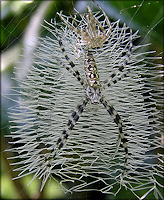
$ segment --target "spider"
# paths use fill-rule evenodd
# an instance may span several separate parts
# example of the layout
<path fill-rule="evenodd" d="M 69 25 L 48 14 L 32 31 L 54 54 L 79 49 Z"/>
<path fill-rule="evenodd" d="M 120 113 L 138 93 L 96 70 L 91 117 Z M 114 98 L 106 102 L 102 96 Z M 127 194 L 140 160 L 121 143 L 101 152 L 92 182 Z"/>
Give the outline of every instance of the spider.
<path fill-rule="evenodd" d="M 63 147 L 66 143 L 69 136 L 76 123 L 79 119 L 85 108 L 88 103 L 96 104 L 101 103 L 105 108 L 112 118 L 118 127 L 118 133 L 119 131 L 118 139 L 114 156 L 117 152 L 121 143 L 124 149 L 125 153 L 125 163 L 127 163 L 128 156 L 129 154 L 127 144 L 127 140 L 124 135 L 123 130 L 122 121 L 120 116 L 111 104 L 105 98 L 102 94 L 103 89 L 117 83 L 121 78 L 117 78 L 117 74 L 121 73 L 124 77 L 123 71 L 129 59 L 132 48 L 132 38 L 130 39 L 128 51 L 126 55 L 126 58 L 122 64 L 111 76 L 109 80 L 105 80 L 102 85 L 100 82 L 99 74 L 94 56 L 93 49 L 97 48 L 101 48 L 104 44 L 106 42 L 110 39 L 110 35 L 112 30 L 111 24 L 106 14 L 100 6 L 93 0 L 93 1 L 103 13 L 101 16 L 105 17 L 105 22 L 102 24 L 94 15 L 88 5 L 87 8 L 88 13 L 82 17 L 82 22 L 79 22 L 76 18 L 71 16 L 72 22 L 69 21 L 62 13 L 62 11 L 58 14 L 60 18 L 64 23 L 78 38 L 77 42 L 76 47 L 84 47 L 85 53 L 85 61 L 84 65 L 85 75 L 85 81 L 81 76 L 78 70 L 74 69 L 75 65 L 73 61 L 68 56 L 64 47 L 56 26 L 55 27 L 55 35 L 57 39 L 62 52 L 68 64 L 65 67 L 80 83 L 83 87 L 85 91 L 85 96 L 81 104 L 78 104 L 76 108 L 73 112 L 66 126 L 58 140 L 56 144 L 57 148 L 56 152 L 50 156 L 54 158 Z M 130 34 L 132 34 L 132 30 L 130 28 Z"/>

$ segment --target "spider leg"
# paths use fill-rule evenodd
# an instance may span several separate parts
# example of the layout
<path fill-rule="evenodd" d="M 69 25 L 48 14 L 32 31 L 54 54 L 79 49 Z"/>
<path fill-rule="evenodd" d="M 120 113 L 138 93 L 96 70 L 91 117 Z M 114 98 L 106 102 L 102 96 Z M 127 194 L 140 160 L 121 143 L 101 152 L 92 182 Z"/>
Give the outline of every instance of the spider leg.
<path fill-rule="evenodd" d="M 111 85 L 115 84 L 119 81 L 123 79 L 121 78 L 127 77 L 127 73 L 128 74 L 130 70 L 128 70 L 125 72 L 124 72 L 120 69 L 117 70 L 111 74 L 109 79 L 107 79 L 104 81 L 103 82 L 101 86 L 103 90 L 104 89 L 111 86 Z"/>
<path fill-rule="evenodd" d="M 104 11 L 99 4 L 98 4 L 93 0 L 92 0 L 102 12 L 105 17 L 106 22 L 108 26 L 109 27 L 110 27 L 106 34 L 109 35 L 111 31 L 111 25 L 110 21 L 108 17 Z"/>
<path fill-rule="evenodd" d="M 67 25 L 69 29 L 70 29 L 74 32 L 78 34 L 80 34 L 80 31 L 78 27 L 77 28 L 75 27 L 68 21 L 62 16 L 62 11 L 59 13 L 57 13 L 62 21 Z"/>
<path fill-rule="evenodd" d="M 74 17 L 70 14 L 70 16 L 72 20 L 72 24 L 76 24 L 75 25 L 76 28 L 77 26 L 77 30 L 79 31 L 80 34 L 80 31 L 79 26 Z M 71 26 L 75 27 L 73 25 Z"/>
<path fill-rule="evenodd" d="M 97 31 L 96 27 L 95 23 L 96 25 L 95 20 L 95 19 L 93 15 L 92 11 L 89 6 L 87 6 L 88 14 L 86 15 L 87 23 L 88 30 L 89 32 L 88 31 L 89 35 L 93 38 L 96 37 L 96 31 Z"/>
<path fill-rule="evenodd" d="M 76 123 L 79 119 L 81 115 L 89 100 L 89 99 L 90 98 L 86 97 L 81 104 L 79 104 L 75 110 L 73 112 L 70 119 L 69 119 L 66 127 L 63 131 L 62 134 L 57 141 L 56 145 L 57 147 L 57 149 L 53 156 L 51 154 L 51 159 L 52 157 L 54 158 L 60 151 L 66 143 L 69 136 L 72 130 Z"/>
<path fill-rule="evenodd" d="M 67 54 L 66 55 L 65 48 L 64 49 L 63 44 L 60 38 L 58 31 L 56 27 L 56 23 L 55 21 L 55 26 L 54 26 L 50 23 L 49 23 L 46 21 L 45 20 L 46 23 L 55 29 L 56 34 L 53 33 L 55 32 L 51 30 L 53 29 L 48 28 L 50 27 L 42 26 L 45 28 L 50 32 L 56 37 L 57 37 L 58 42 L 61 49 L 64 55 L 64 56 L 68 62 L 71 67 L 71 68 L 67 66 L 64 65 L 67 70 L 77 78 L 77 79 L 85 89 L 85 86 L 86 88 L 85 83 L 80 74 L 78 70 L 74 70 L 73 68 L 75 67 L 75 63 L 74 65 L 73 61 L 71 61 Z"/>
<path fill-rule="evenodd" d="M 85 87 L 85 85 L 84 81 L 81 76 L 78 70 L 76 70 L 72 69 L 76 66 L 75 65 L 70 59 L 66 53 L 66 51 L 60 38 L 57 28 L 55 27 L 56 36 L 60 47 L 63 53 L 65 58 L 68 62 L 71 67 L 71 68 L 67 66 L 65 68 L 72 74 L 74 75 L 72 76 L 75 76 L 79 82 L 80 82 L 83 87 Z"/>
<path fill-rule="evenodd" d="M 105 20 L 108 20 L 107 24 L 109 28 L 107 31 L 102 27 L 101 23 L 99 23 L 99 22 L 93 15 L 92 11 L 89 6 L 88 7 L 87 5 L 88 15 L 86 15 L 87 22 L 88 26 L 88 35 L 90 35 L 92 39 L 96 38 L 98 33 L 98 31 L 100 31 L 101 29 L 102 33 L 103 35 L 104 33 L 104 37 L 101 39 L 99 39 L 99 43 L 104 43 L 104 42 L 109 36 L 111 32 L 111 26 L 110 22 L 105 13 L 104 11 L 103 13 L 105 17 Z M 97 30 L 96 25 L 97 24 L 99 28 Z"/>
<path fill-rule="evenodd" d="M 114 154 L 114 157 L 117 152 L 119 148 L 121 142 L 123 143 L 123 147 L 125 151 L 125 165 L 127 162 L 128 155 L 127 140 L 124 135 L 122 128 L 122 121 L 119 115 L 112 105 L 102 96 L 100 99 L 100 101 L 104 106 L 113 119 L 114 121 L 117 125 L 119 130 L 119 134 L 117 143 L 116 150 Z"/>
<path fill-rule="evenodd" d="M 126 68 L 124 67 L 128 65 L 127 64 L 130 58 L 130 55 L 132 51 L 132 45 L 133 47 L 132 38 L 132 29 L 130 29 L 130 39 L 128 51 L 126 54 L 126 57 L 124 61 L 120 67 L 113 73 L 111 74 L 110 79 L 104 81 L 102 85 L 102 87 L 103 89 L 112 85 L 113 84 L 115 84 L 120 80 L 125 77 L 126 77 L 130 70 L 129 68 L 126 72 L 124 72 L 122 71 Z M 121 75 L 118 77 L 116 76 Z"/>

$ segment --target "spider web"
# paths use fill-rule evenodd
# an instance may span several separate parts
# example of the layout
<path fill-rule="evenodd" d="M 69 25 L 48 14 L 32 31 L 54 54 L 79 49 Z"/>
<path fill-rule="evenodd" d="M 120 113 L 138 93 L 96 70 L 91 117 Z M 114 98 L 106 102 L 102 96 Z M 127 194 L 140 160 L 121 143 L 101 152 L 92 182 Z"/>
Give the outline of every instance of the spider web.
<path fill-rule="evenodd" d="M 55 167 L 51 173 L 51 179 L 59 182 L 65 192 L 69 192 L 97 190 L 107 194 L 116 194 L 122 186 L 129 189 L 136 195 L 144 197 L 150 192 L 154 192 L 155 198 L 162 198 L 160 191 L 162 174 L 162 154 L 159 153 L 162 146 L 161 140 L 162 136 L 161 113 L 157 108 L 162 106 L 162 86 L 156 81 L 160 76 L 158 69 L 160 65 L 154 63 L 154 56 L 148 55 L 146 59 L 142 60 L 149 51 L 142 51 L 147 46 L 140 46 L 139 51 L 132 53 L 132 62 L 126 67 L 131 69 L 129 76 L 104 91 L 105 96 L 120 114 L 123 121 L 124 130 L 127 134 L 128 144 L 128 149 L 131 154 L 128 159 L 128 169 L 123 180 L 121 180 L 121 174 L 124 162 L 124 152 L 121 146 L 115 158 L 112 157 L 115 151 L 118 135 L 118 131 L 116 126 L 102 105 L 96 106 L 90 104 L 85 108 L 84 112 L 69 138 L 66 145 L 52 163 Z M 56 41 L 50 36 L 46 38 L 40 38 L 39 44 L 35 53 L 35 61 L 29 70 L 27 79 L 20 81 L 20 89 L 19 105 L 10 109 L 11 122 L 15 123 L 11 126 L 12 138 L 16 140 L 13 144 L 12 151 L 20 154 L 14 158 L 29 160 L 29 162 L 20 161 L 19 165 L 16 169 L 21 172 L 25 170 L 20 176 L 25 176 L 28 174 L 41 172 L 44 165 L 40 159 L 40 154 L 46 154 L 48 150 L 55 148 L 55 144 L 67 122 L 72 112 L 84 96 L 85 92 L 79 82 L 75 81 L 73 77 L 66 71 L 62 63 L 67 64 Z M 95 52 L 95 58 L 100 75 L 100 79 L 104 80 L 112 73 L 115 68 L 114 61 L 106 55 L 107 49 L 105 53 Z M 75 40 L 74 36 L 66 30 L 65 34 L 62 40 L 68 55 L 75 63 L 78 70 L 83 74 L 83 65 L 84 56 L 76 60 L 73 56 Z M 41 185 L 44 186 L 49 173 L 47 169 Z M 15 124 L 17 124 L 18 127 L 15 131 Z M 20 146 L 14 147 L 17 142 Z M 108 65 L 110 59 L 110 69 Z M 42 177 L 42 173 L 37 176 Z M 96 188 L 99 183 L 100 188 Z"/>

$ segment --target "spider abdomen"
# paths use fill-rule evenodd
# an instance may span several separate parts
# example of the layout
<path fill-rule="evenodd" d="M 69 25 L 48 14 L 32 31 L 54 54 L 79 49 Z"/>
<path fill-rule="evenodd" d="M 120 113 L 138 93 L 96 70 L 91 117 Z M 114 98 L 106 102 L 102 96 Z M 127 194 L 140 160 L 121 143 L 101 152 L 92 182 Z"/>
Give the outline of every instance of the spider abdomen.
<path fill-rule="evenodd" d="M 91 103 L 98 103 L 101 95 L 100 88 L 99 76 L 95 60 L 94 59 L 93 55 L 91 51 L 88 51 L 86 55 L 85 66 L 85 73 L 88 86 L 86 89 L 86 93 L 89 98 L 91 101 Z"/>
<path fill-rule="evenodd" d="M 100 86 L 99 80 L 99 76 L 95 60 L 94 59 L 93 55 L 89 50 L 86 55 L 85 66 L 85 72 L 86 78 L 88 85 L 94 88 L 96 87 L 96 88 Z"/>

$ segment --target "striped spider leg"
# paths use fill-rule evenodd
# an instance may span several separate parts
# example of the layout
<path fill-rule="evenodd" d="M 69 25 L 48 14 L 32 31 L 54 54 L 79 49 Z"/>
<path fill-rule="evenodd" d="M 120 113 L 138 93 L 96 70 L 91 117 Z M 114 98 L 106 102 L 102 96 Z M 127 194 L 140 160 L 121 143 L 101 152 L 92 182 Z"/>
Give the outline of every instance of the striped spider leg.
<path fill-rule="evenodd" d="M 71 67 L 71 68 L 68 66 L 66 66 L 63 64 L 63 67 L 64 65 L 67 71 L 69 71 L 74 77 L 78 78 L 77 79 L 84 88 L 85 88 L 85 83 L 81 76 L 80 75 L 79 71 L 74 69 L 75 65 L 70 59 L 66 53 L 66 52 L 61 39 L 60 38 L 58 31 L 56 27 L 56 21 L 55 23 L 54 21 L 55 25 L 54 27 L 51 23 L 49 23 L 46 21 L 45 21 L 46 23 L 55 29 L 55 34 L 54 31 L 53 33 L 51 29 L 46 26 L 42 26 L 45 28 L 49 31 L 57 38 L 59 45 L 60 46 L 65 58 L 68 62 Z"/>
<path fill-rule="evenodd" d="M 65 144 L 67 140 L 67 139 L 76 123 L 79 119 L 81 115 L 89 100 L 89 98 L 87 97 L 85 97 L 80 105 L 79 103 L 77 107 L 75 110 L 74 110 L 72 114 L 70 119 L 69 119 L 66 127 L 63 131 L 62 134 L 57 141 L 56 146 L 57 144 L 57 150 L 53 156 L 54 158 L 58 153 L 61 150 Z"/>
<path fill-rule="evenodd" d="M 117 125 L 119 130 L 119 134 L 117 143 L 115 152 L 113 157 L 115 156 L 119 148 L 121 142 L 122 142 L 124 150 L 125 150 L 125 165 L 127 164 L 128 154 L 129 154 L 128 152 L 127 143 L 127 139 L 126 139 L 122 129 L 123 129 L 122 125 L 122 121 L 121 118 L 117 112 L 111 104 L 102 96 L 100 99 L 100 101 L 104 106 L 113 119 L 114 121 Z"/>
<path fill-rule="evenodd" d="M 128 52 L 124 52 L 123 51 L 122 56 L 126 57 L 125 58 L 122 64 L 120 65 L 122 66 L 118 66 L 118 69 L 110 75 L 110 78 L 105 80 L 104 82 L 103 80 L 102 88 L 105 89 L 106 87 L 110 87 L 113 84 L 115 84 L 123 78 L 126 77 L 130 70 L 128 69 L 125 73 L 124 70 L 127 65 L 130 58 L 130 55 L 132 51 L 132 45 L 133 47 L 132 38 L 132 29 L 130 29 L 130 34 L 129 41 L 128 43 L 129 47 L 127 51 Z"/>

